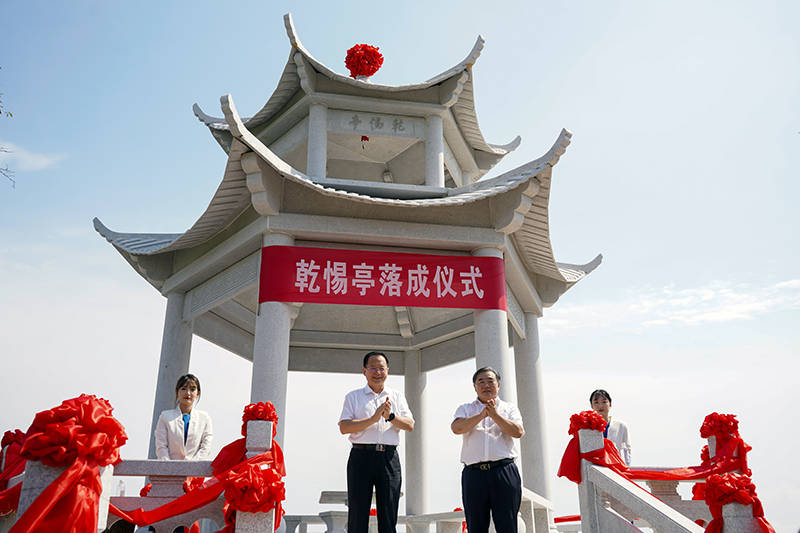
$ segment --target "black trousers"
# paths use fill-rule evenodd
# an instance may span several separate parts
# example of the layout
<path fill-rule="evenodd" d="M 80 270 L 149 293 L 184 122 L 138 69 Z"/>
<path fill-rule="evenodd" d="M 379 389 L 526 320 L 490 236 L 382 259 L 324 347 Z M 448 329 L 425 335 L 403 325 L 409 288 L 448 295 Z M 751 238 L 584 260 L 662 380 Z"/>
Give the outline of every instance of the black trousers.
<path fill-rule="evenodd" d="M 465 516 L 469 533 L 485 533 L 489 530 L 490 518 L 490 511 L 497 533 L 517 533 L 517 517 L 521 502 L 521 478 L 515 463 L 510 463 L 485 470 L 465 467 L 462 472 L 462 498 Z"/>
<path fill-rule="evenodd" d="M 396 528 L 401 485 L 401 474 L 400 463 L 395 447 L 384 451 L 356 448 L 352 448 L 347 465 L 348 517 L 347 533 L 368 533 L 369 515 L 374 486 L 376 498 L 377 520 L 379 533 L 396 533 Z"/>

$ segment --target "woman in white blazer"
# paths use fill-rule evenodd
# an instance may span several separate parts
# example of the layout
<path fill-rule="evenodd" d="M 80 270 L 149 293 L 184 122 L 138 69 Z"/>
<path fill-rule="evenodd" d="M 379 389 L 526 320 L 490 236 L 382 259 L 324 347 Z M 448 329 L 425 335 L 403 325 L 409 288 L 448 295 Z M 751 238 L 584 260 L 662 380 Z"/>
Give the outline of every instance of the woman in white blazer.
<path fill-rule="evenodd" d="M 163 411 L 159 417 L 155 432 L 156 454 L 158 459 L 189 460 L 199 460 L 208 459 L 213 435 L 211 419 L 208 414 L 194 407 L 199 400 L 201 392 L 199 379 L 190 373 L 179 377 L 175 388 L 177 408 Z"/>
<path fill-rule="evenodd" d="M 621 457 L 627 465 L 631 465 L 631 446 L 629 438 L 628 429 L 624 422 L 611 418 L 610 411 L 612 404 L 610 394 L 601 388 L 592 392 L 590 396 L 590 404 L 593 410 L 602 416 L 606 422 L 606 427 L 604 433 L 604 437 L 611 441 L 618 450 Z"/>

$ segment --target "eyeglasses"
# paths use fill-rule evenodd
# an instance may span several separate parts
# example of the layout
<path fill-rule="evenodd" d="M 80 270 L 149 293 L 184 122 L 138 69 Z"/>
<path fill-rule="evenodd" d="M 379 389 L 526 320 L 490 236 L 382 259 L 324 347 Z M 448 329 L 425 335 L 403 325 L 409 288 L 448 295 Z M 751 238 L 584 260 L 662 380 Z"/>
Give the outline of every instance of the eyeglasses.
<path fill-rule="evenodd" d="M 384 367 L 380 367 L 376 368 L 366 368 L 367 372 L 372 373 L 384 373 L 388 372 L 388 368 Z"/>

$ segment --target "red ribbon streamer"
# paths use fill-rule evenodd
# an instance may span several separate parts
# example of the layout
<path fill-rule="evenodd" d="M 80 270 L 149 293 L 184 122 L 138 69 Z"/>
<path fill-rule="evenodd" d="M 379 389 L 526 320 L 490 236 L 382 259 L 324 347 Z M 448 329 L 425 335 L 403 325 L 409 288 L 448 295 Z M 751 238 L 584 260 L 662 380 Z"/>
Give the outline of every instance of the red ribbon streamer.
<path fill-rule="evenodd" d="M 248 471 L 250 466 L 273 465 L 276 471 L 285 471 L 282 461 L 283 454 L 277 444 L 273 442 L 274 449 L 253 457 L 237 463 L 232 467 L 215 475 L 199 487 L 168 503 L 149 511 L 140 508 L 129 511 L 124 511 L 111 504 L 109 508 L 111 513 L 139 526 L 144 526 L 158 522 L 177 515 L 190 512 L 210 503 L 219 497 L 229 487 L 238 487 L 241 491 L 243 473 Z M 263 509 L 279 506 L 281 501 L 265 501 Z M 244 444 L 244 439 L 240 439 L 225 447 L 229 448 L 238 443 Z M 276 529 L 280 522 L 280 511 L 276 515 Z M 282 458 L 279 464 L 277 457 Z M 221 457 L 218 455 L 214 462 Z"/>

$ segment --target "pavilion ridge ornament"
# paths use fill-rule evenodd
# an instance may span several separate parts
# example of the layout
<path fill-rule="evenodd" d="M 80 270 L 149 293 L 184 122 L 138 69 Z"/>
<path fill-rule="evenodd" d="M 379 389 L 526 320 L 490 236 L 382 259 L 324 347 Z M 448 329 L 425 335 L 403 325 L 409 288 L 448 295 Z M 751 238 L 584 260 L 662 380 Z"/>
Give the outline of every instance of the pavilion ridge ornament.
<path fill-rule="evenodd" d="M 493 257 L 447 256 L 285 246 L 269 246 L 262 249 L 259 302 L 273 301 L 315 303 L 484 309 L 506 309 L 504 265 L 502 259 Z"/>
<path fill-rule="evenodd" d="M 351 78 L 361 79 L 370 77 L 380 69 L 383 63 L 383 55 L 378 51 L 380 48 L 365 44 L 356 44 L 348 50 L 345 61 L 345 65 L 350 72 Z"/>

